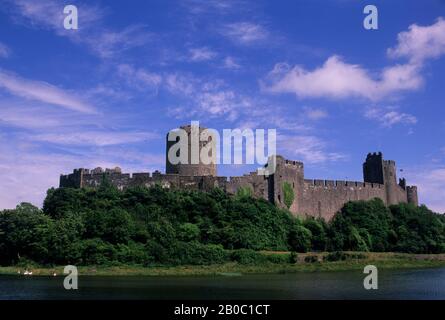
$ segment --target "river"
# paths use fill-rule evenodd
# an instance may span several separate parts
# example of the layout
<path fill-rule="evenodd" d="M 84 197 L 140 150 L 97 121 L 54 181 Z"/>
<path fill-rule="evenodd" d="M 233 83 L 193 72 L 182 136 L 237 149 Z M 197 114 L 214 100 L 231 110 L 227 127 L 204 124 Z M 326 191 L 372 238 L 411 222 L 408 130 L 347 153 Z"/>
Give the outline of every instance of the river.
<path fill-rule="evenodd" d="M 282 274 L 238 275 L 171 277 L 146 277 L 132 276 L 126 277 L 116 276 L 79 276 L 78 290 L 65 290 L 63 286 L 63 277 L 11 276 L 0 275 L 0 300 L 17 299 L 39 300 L 68 299 L 445 299 L 445 268 L 433 269 L 395 270 L 379 270 L 378 290 L 365 290 L 363 286 L 364 275 L 359 271 Z"/>

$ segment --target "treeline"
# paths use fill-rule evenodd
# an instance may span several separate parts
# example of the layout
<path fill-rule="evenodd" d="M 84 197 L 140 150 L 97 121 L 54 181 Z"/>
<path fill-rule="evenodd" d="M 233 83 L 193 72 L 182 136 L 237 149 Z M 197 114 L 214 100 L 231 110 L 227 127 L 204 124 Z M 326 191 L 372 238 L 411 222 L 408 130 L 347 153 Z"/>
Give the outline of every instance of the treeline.
<path fill-rule="evenodd" d="M 61 264 L 90 265 L 109 264 L 166 265 L 191 264 L 209 264 L 233 261 L 248 263 L 260 261 L 278 263 L 296 260 L 294 255 L 284 256 L 259 254 L 259 250 L 304 252 L 309 251 L 393 251 L 417 253 L 434 253 L 445 252 L 445 218 L 432 212 L 424 206 L 419 207 L 403 204 L 387 208 L 380 199 L 347 203 L 329 224 L 322 219 L 300 219 L 264 200 L 253 199 L 246 193 L 231 197 L 217 188 L 208 193 L 164 189 L 158 186 L 149 189 L 140 187 L 128 189 L 122 192 L 106 185 L 96 190 L 63 188 L 49 190 L 42 210 L 24 202 L 12 210 L 0 211 L 0 265 L 12 265 L 30 261 L 44 265 Z"/>

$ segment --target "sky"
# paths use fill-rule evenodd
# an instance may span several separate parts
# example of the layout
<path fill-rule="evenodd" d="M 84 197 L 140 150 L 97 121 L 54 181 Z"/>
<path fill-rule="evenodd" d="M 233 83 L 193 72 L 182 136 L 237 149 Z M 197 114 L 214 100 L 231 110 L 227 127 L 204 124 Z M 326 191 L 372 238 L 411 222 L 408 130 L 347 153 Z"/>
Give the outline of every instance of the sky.
<path fill-rule="evenodd" d="M 277 152 L 287 158 L 304 162 L 306 178 L 350 180 L 362 181 L 362 164 L 368 152 L 382 151 L 385 158 L 396 161 L 399 177 L 405 177 L 408 184 L 418 185 L 420 202 L 439 212 L 445 212 L 445 0 L 408 1 L 372 1 L 378 10 L 378 30 L 366 30 L 363 26 L 364 8 L 369 2 L 348 0 L 281 1 L 163 0 L 102 1 L 0 0 L 0 208 L 12 208 L 24 200 L 41 207 L 47 188 L 58 186 L 60 174 L 72 172 L 73 168 L 120 167 L 126 172 L 165 171 L 165 133 L 192 121 L 216 130 L 242 128 L 277 129 Z M 63 8 L 70 3 L 78 8 L 78 30 L 65 30 Z M 219 168 L 219 175 L 236 176 L 252 170 L 247 166 L 225 166 Z"/>

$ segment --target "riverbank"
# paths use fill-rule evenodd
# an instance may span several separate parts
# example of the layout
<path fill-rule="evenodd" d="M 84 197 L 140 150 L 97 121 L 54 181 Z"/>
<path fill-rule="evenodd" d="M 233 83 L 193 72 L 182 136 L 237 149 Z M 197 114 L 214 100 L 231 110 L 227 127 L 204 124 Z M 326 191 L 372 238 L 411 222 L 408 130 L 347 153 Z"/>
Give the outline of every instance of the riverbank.
<path fill-rule="evenodd" d="M 296 263 L 284 263 L 242 264 L 233 262 L 216 265 L 198 266 L 194 265 L 172 266 L 152 266 L 148 267 L 138 266 L 128 266 L 124 265 L 116 266 L 78 266 L 79 275 L 98 276 L 186 276 L 209 275 L 232 275 L 234 276 L 244 274 L 278 274 L 302 272 L 337 271 L 362 270 L 364 266 L 372 264 L 381 269 L 431 268 L 438 267 L 445 267 L 445 254 L 414 254 L 392 253 L 368 253 L 348 252 L 348 258 L 340 261 L 328 261 L 322 260 L 328 253 L 311 253 L 299 254 Z M 12 266 L 8 267 L 0 267 L 0 274 L 7 274 L 11 275 L 20 273 L 22 274 L 27 269 L 32 272 L 32 276 L 44 276 L 63 275 L 63 270 L 64 266 L 50 267 L 37 267 Z M 289 253 L 283 252 L 267 252 L 264 254 L 279 255 L 286 255 Z"/>

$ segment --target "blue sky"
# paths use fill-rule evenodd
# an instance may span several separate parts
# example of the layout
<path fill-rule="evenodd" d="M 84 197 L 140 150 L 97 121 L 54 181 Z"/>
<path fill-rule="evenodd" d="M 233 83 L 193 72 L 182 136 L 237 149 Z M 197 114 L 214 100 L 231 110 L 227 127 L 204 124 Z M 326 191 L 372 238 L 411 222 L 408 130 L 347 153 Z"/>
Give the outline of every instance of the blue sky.
<path fill-rule="evenodd" d="M 47 188 L 58 185 L 59 175 L 78 167 L 122 167 L 125 172 L 164 170 L 165 132 L 195 119 L 208 127 L 219 129 L 249 128 L 278 129 L 278 152 L 286 157 L 304 162 L 306 178 L 362 180 L 362 162 L 369 151 L 382 151 L 387 159 L 394 159 L 409 183 L 419 185 L 420 201 L 441 212 L 445 212 L 445 110 L 445 19 L 445 2 L 437 0 L 423 1 L 373 1 L 379 11 L 379 30 L 363 29 L 363 8 L 368 2 L 347 0 L 327 1 L 160 1 L 52 1 L 0 0 L 0 208 L 14 207 L 19 201 L 29 201 L 40 206 Z M 63 29 L 63 6 L 75 4 L 79 11 L 79 30 Z M 252 169 L 238 166 L 219 168 L 220 175 L 238 175 Z"/>

